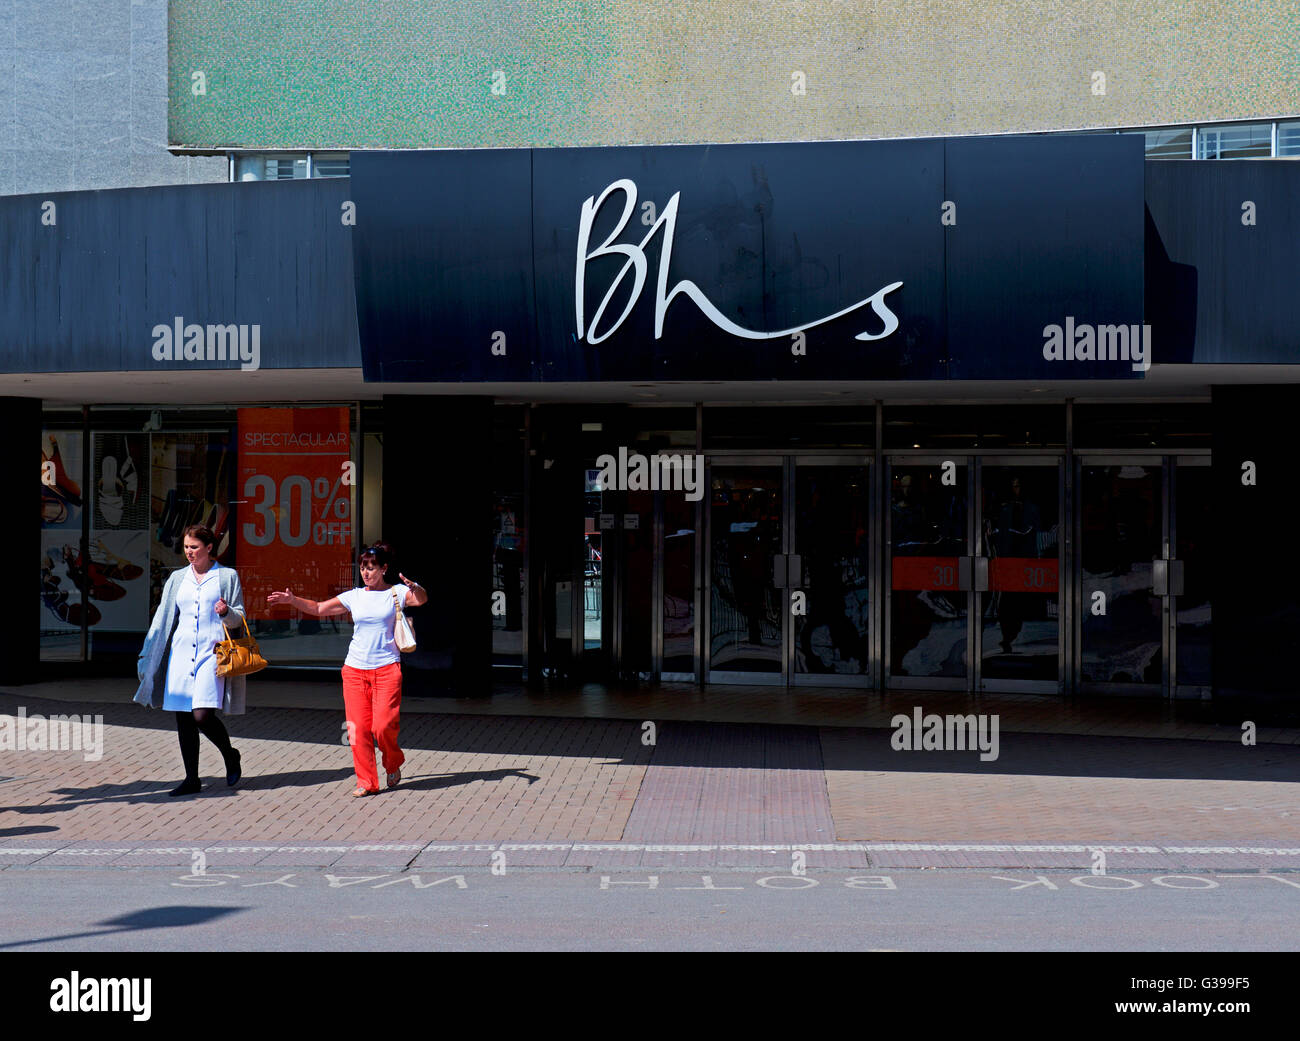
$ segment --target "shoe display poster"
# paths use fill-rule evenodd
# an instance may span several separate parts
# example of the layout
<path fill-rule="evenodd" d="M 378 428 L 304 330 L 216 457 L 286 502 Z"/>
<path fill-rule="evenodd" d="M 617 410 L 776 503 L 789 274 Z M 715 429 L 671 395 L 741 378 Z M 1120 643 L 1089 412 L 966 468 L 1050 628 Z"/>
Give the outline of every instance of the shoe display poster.
<path fill-rule="evenodd" d="M 79 657 L 80 653 L 79 635 L 84 611 L 94 622 L 99 620 L 98 609 L 85 607 L 75 579 L 67 568 L 64 549 L 67 545 L 74 558 L 80 538 L 83 497 L 81 485 L 82 437 L 81 432 L 43 430 L 41 437 L 41 567 L 40 616 L 41 652 L 43 658 Z"/>
<path fill-rule="evenodd" d="M 149 450 L 149 434 L 98 433 L 93 435 L 92 476 L 94 480 L 92 527 L 102 529 L 143 532 L 148 528 L 150 511 L 148 454 Z"/>
<path fill-rule="evenodd" d="M 81 488 L 83 439 L 79 431 L 42 431 L 41 633 L 48 635 L 79 633 L 83 623 L 94 632 L 116 631 L 137 632 L 147 628 L 149 616 L 148 584 L 149 552 L 147 527 L 149 491 L 143 464 L 148 452 L 148 435 L 98 434 L 92 438 L 91 484 L 88 489 Z M 92 509 L 89 554 L 81 552 L 82 508 L 87 505 Z M 52 644 L 44 650 L 58 656 Z"/>
<path fill-rule="evenodd" d="M 265 601 L 270 591 L 288 588 L 306 599 L 325 600 L 354 585 L 352 516 L 355 474 L 352 456 L 350 409 L 346 406 L 314 408 L 244 408 L 238 410 L 237 498 L 242 501 L 237 537 L 237 561 L 250 619 L 287 618 L 285 608 L 268 609 Z"/>
<path fill-rule="evenodd" d="M 228 432 L 153 433 L 150 438 L 150 518 L 147 530 L 150 592 L 148 609 L 151 613 L 160 601 L 163 586 L 171 573 L 187 564 L 183 551 L 183 531 L 192 524 L 204 524 L 215 532 L 217 559 L 223 564 L 234 566 L 231 531 L 234 521 L 231 487 L 234 467 Z"/>
<path fill-rule="evenodd" d="M 82 434 L 78 431 L 47 431 L 42 431 L 42 448 L 41 457 L 42 529 L 55 528 L 80 532 L 83 491 L 80 484 L 82 464 Z"/>
<path fill-rule="evenodd" d="M 110 631 L 141 632 L 148 628 L 148 588 L 146 580 L 148 557 L 148 532 L 100 532 L 92 529 L 89 560 L 78 552 L 79 533 L 55 530 L 42 532 L 42 632 L 80 631 L 83 615 L 92 633 Z M 83 582 L 87 594 L 84 600 L 80 592 Z"/>
<path fill-rule="evenodd" d="M 41 537 L 42 564 L 41 569 L 41 618 L 40 629 L 42 634 L 80 631 L 84 608 L 81 595 L 69 564 L 70 559 L 75 558 L 79 533 L 70 531 L 44 530 Z M 99 611 L 95 609 L 90 612 L 91 625 L 101 620 Z"/>

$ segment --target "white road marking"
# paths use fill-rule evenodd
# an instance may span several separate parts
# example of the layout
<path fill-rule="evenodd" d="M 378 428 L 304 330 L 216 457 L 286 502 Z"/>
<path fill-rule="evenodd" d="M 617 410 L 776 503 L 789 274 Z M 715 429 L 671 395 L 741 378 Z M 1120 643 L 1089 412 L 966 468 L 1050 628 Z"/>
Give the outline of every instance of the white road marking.
<path fill-rule="evenodd" d="M 0 847 L 0 856 L 87 856 L 188 855 L 194 852 L 287 854 L 304 853 L 411 852 L 433 853 L 514 851 L 518 852 L 673 853 L 746 852 L 787 853 L 792 851 L 825 852 L 969 853 L 1091 853 L 1095 851 L 1139 854 L 1246 855 L 1257 856 L 1300 857 L 1300 848 L 1228 846 L 1215 847 L 1089 844 L 968 844 L 843 842 L 839 843 L 691 844 L 655 843 L 414 843 L 329 845 L 202 845 L 128 848 L 68 847 Z"/>

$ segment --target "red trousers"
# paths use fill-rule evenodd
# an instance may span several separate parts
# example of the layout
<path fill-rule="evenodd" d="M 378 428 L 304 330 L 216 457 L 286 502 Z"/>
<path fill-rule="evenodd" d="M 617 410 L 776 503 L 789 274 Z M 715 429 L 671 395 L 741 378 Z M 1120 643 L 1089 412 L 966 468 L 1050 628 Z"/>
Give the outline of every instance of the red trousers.
<path fill-rule="evenodd" d="M 349 742 L 351 746 L 358 786 L 373 791 L 379 788 L 374 751 L 376 740 L 381 751 L 384 770 L 389 773 L 397 771 L 406 759 L 398 745 L 401 686 L 401 663 L 393 663 L 376 669 L 363 670 L 344 665 L 341 670 Z"/>

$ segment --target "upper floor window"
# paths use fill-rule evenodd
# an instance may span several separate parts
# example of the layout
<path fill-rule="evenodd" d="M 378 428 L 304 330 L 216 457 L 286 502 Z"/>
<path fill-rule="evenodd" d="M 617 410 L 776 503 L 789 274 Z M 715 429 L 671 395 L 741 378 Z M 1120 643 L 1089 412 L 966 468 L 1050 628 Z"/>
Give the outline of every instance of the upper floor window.
<path fill-rule="evenodd" d="M 307 178 L 308 174 L 308 165 L 306 157 L 253 155 L 235 156 L 234 163 L 234 181 L 256 181 Z"/>
<path fill-rule="evenodd" d="M 254 181 L 332 177 L 345 177 L 349 175 L 349 152 L 332 153 L 292 154 L 252 154 L 234 155 L 232 163 L 232 179 L 236 181 Z"/>
<path fill-rule="evenodd" d="M 348 153 L 312 153 L 311 158 L 311 177 L 345 177 L 350 175 L 350 159 Z"/>
<path fill-rule="evenodd" d="M 1279 123 L 1277 129 L 1277 156 L 1300 156 L 1300 121 L 1295 122 Z"/>
<path fill-rule="evenodd" d="M 1272 153 L 1272 126 L 1268 123 L 1202 127 L 1197 130 L 1197 159 L 1227 159 L 1269 157 Z"/>
<path fill-rule="evenodd" d="M 1145 131 L 1145 158 L 1150 159 L 1192 159 L 1192 128 L 1177 129 Z"/>

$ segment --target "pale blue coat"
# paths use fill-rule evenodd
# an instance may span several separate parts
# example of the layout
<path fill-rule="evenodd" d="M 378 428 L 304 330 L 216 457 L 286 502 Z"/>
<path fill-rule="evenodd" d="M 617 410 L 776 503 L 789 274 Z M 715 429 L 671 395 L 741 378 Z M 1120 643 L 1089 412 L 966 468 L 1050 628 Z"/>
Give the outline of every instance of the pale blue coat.
<path fill-rule="evenodd" d="M 166 675 L 171 641 L 178 619 L 177 588 L 189 567 L 172 572 L 165 584 L 160 605 L 153 618 L 138 660 L 137 674 L 140 684 L 133 701 L 151 708 L 161 708 L 166 688 Z M 222 621 L 237 635 L 243 636 L 243 619 L 245 615 L 241 584 L 233 567 L 217 566 L 220 595 L 230 609 Z M 224 677 L 223 711 L 232 715 L 245 714 L 246 676 Z"/>

